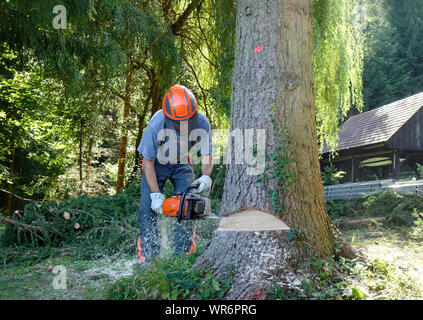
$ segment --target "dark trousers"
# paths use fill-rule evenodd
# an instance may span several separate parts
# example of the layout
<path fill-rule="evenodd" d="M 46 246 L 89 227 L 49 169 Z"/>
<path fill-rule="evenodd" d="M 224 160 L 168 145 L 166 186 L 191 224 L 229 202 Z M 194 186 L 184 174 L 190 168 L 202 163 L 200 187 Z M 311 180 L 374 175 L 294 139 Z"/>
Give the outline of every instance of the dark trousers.
<path fill-rule="evenodd" d="M 151 205 L 150 190 L 144 174 L 142 174 L 141 189 L 141 196 L 138 219 L 140 234 L 139 242 L 141 249 L 141 253 L 145 258 L 145 262 L 149 262 L 154 257 L 160 254 L 160 239 L 157 214 L 151 210 Z M 194 172 L 191 164 L 170 164 L 162 165 L 156 160 L 154 164 L 159 188 L 162 193 L 165 182 L 168 178 L 173 185 L 175 192 L 181 192 L 195 180 Z M 175 254 L 177 254 L 189 251 L 192 242 L 191 238 L 192 234 L 192 224 L 177 223 L 175 218 L 174 235 Z"/>

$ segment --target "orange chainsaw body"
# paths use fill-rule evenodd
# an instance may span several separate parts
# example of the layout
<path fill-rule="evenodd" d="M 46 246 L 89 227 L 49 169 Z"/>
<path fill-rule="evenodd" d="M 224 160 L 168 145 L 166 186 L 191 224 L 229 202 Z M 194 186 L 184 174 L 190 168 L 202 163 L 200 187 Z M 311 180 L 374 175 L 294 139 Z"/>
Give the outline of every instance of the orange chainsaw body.
<path fill-rule="evenodd" d="M 181 196 L 173 196 L 164 200 L 162 206 L 163 214 L 174 217 L 176 217 L 180 207 Z M 186 206 L 185 204 L 184 216 L 186 216 L 188 208 L 187 204 Z M 187 198 L 185 201 L 187 202 Z"/>
<path fill-rule="evenodd" d="M 189 193 L 192 189 L 198 188 L 198 184 L 192 184 L 187 187 L 182 193 L 178 192 L 174 193 L 172 197 L 164 199 L 162 206 L 162 210 L 165 215 L 177 218 L 178 224 L 183 220 L 197 219 L 204 216 L 205 208 L 205 201 L 202 199 L 194 195 Z"/>

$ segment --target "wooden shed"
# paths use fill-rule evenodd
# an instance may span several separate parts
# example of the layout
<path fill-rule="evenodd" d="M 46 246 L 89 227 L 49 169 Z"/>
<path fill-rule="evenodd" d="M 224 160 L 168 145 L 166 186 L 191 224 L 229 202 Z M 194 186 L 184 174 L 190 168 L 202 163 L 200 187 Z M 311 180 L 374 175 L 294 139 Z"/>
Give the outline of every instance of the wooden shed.
<path fill-rule="evenodd" d="M 411 179 L 418 176 L 417 163 L 423 164 L 423 92 L 407 98 L 349 118 L 340 129 L 338 147 L 334 150 L 329 150 L 325 145 L 321 153 L 321 165 L 322 169 L 331 163 L 338 169 L 346 173 L 340 183 L 390 179 Z"/>

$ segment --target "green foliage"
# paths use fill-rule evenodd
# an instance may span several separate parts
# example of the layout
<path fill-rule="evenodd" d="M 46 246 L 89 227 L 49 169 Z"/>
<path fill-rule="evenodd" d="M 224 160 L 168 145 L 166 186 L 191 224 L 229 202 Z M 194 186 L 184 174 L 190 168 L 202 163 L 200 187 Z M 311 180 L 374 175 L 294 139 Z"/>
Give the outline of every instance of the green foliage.
<path fill-rule="evenodd" d="M 365 35 L 365 71 L 363 75 L 365 106 L 370 110 L 417 93 L 423 90 L 423 47 L 419 39 L 423 29 L 421 18 L 423 12 L 420 1 L 416 0 L 402 1 L 385 0 L 381 1 L 363 1 L 367 12 L 367 19 L 364 31 Z"/>
<path fill-rule="evenodd" d="M 422 179 L 423 177 L 423 165 L 422 165 L 418 163 L 416 163 L 417 170 L 416 170 L 418 174 L 420 179 Z"/>
<path fill-rule="evenodd" d="M 410 194 L 400 195 L 391 190 L 387 190 L 387 191 L 370 194 L 362 199 L 334 201 L 327 201 L 326 203 L 328 215 L 329 215 L 331 219 L 343 219 L 383 217 L 387 218 L 389 224 L 395 226 L 400 226 L 413 227 L 418 220 L 419 213 L 423 211 L 423 196 L 414 194 Z"/>
<path fill-rule="evenodd" d="M 334 185 L 339 184 L 339 180 L 345 175 L 345 171 L 338 171 L 336 167 L 335 167 L 332 162 L 329 166 L 325 166 L 323 169 L 322 174 L 322 181 L 324 186 Z"/>
<path fill-rule="evenodd" d="M 347 0 L 343 1 L 333 0 L 313 0 L 313 72 L 314 88 L 317 114 L 316 115 L 319 141 L 322 148 L 325 141 L 330 147 L 336 147 L 338 130 L 351 107 L 355 106 L 360 111 L 363 106 L 362 88 L 363 54 L 363 39 L 359 25 L 360 13 L 357 9 L 358 0 Z"/>
<path fill-rule="evenodd" d="M 344 218 L 351 218 L 349 219 L 355 218 L 362 217 L 365 211 L 363 204 L 363 199 L 353 199 L 351 200 L 335 200 L 337 201 L 331 200 L 327 200 L 326 205 L 327 211 L 329 216 L 332 220 Z"/>
<path fill-rule="evenodd" d="M 213 86 L 211 87 L 210 96 L 213 102 L 219 109 L 223 117 L 223 115 L 229 118 L 231 105 L 231 85 L 235 51 L 235 37 L 236 15 L 236 1 L 232 0 L 212 0 L 211 5 L 214 17 L 214 23 L 210 31 L 213 36 L 215 43 L 216 68 Z"/>
<path fill-rule="evenodd" d="M 0 148 L 1 188 L 7 189 L 5 178 L 13 184 L 13 194 L 24 194 L 39 199 L 52 192 L 53 186 L 57 178 L 66 171 L 67 167 L 71 164 L 68 157 L 72 145 L 69 140 L 69 133 L 66 121 L 62 118 L 61 113 L 60 97 L 62 90 L 61 86 L 43 78 L 41 70 L 37 64 L 31 66 L 23 67 L 17 58 L 18 54 L 10 49 L 7 44 L 1 44 L 2 52 L 0 56 L 0 63 L 3 67 L 0 76 L 0 144 L 3 148 Z"/>
<path fill-rule="evenodd" d="M 23 213 L 15 213 L 13 219 L 28 225 L 42 228 L 42 232 L 35 231 L 8 224 L 1 237 L 0 242 L 3 249 L 5 263 L 8 259 L 7 250 L 11 251 L 18 245 L 30 251 L 47 246 L 49 249 L 67 247 L 75 248 L 74 255 L 83 258 L 99 258 L 103 256 L 133 254 L 138 233 L 137 222 L 137 212 L 140 198 L 138 185 L 133 184 L 121 194 L 112 196 L 106 195 L 89 197 L 85 194 L 71 200 L 58 203 L 54 202 L 47 202 L 40 206 L 36 203 L 30 203 L 26 205 Z"/>
<path fill-rule="evenodd" d="M 230 287 L 231 278 L 224 279 L 213 277 L 211 271 L 201 269 L 193 268 L 196 256 L 191 254 L 186 258 L 182 255 L 166 259 L 160 258 L 156 258 L 148 265 L 131 277 L 121 279 L 114 283 L 109 290 L 108 295 L 108 299 L 121 300 L 134 300 L 144 299 L 160 300 L 165 299 L 172 300 L 187 299 L 202 300 L 208 300 L 223 299 Z"/>
<path fill-rule="evenodd" d="M 392 191 L 386 191 L 379 194 L 375 194 L 367 196 L 363 203 L 367 214 L 372 217 L 385 216 L 387 217 L 389 222 L 395 225 L 403 225 L 409 227 L 413 226 L 413 223 L 415 219 L 412 214 L 416 208 L 420 213 L 423 209 L 423 197 L 419 195 L 408 194 L 406 195 L 400 195 Z"/>
<path fill-rule="evenodd" d="M 160 64 L 169 71 L 175 71 L 180 64 L 177 60 L 177 50 L 173 38 L 168 29 L 169 25 L 160 14 L 160 9 L 157 4 L 143 5 L 138 1 L 129 0 L 65 1 L 60 2 L 67 10 L 67 25 L 65 29 L 55 30 L 52 26 L 53 15 L 52 10 L 57 2 L 50 0 L 38 0 L 30 2 L 15 0 L 2 3 L 2 16 L 8 23 L 0 31 L 3 40 L 14 45 L 14 49 L 31 48 L 37 57 L 43 60 L 47 72 L 59 77 L 70 85 L 74 95 L 84 88 L 84 83 L 91 75 L 89 71 L 96 71 L 103 81 L 122 75 L 123 66 L 127 62 L 128 56 L 140 54 L 141 48 L 151 47 L 151 63 Z M 173 72 L 168 72 L 161 81 L 166 82 Z"/>
<path fill-rule="evenodd" d="M 414 226 L 412 228 L 412 234 L 417 237 L 419 238 L 423 238 L 423 212 L 420 211 L 420 213 L 415 207 L 412 214 L 415 220 L 413 222 Z"/>

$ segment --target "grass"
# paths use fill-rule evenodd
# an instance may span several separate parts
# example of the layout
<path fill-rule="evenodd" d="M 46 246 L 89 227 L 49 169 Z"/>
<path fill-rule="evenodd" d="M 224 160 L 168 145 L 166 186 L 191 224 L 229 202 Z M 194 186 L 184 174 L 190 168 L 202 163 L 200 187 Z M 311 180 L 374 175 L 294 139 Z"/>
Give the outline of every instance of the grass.
<path fill-rule="evenodd" d="M 135 265 L 135 257 L 105 258 L 98 261 L 75 260 L 70 256 L 49 258 L 37 263 L 0 267 L 0 299 L 85 299 L 159 299 L 220 298 L 227 288 L 228 283 L 221 279 L 213 279 L 207 272 L 188 274 L 193 261 L 185 259 L 159 259 L 151 269 L 139 270 Z M 416 237 L 410 228 L 400 227 L 389 227 L 373 223 L 358 227 L 342 229 L 344 237 L 355 247 L 366 254 L 369 259 L 369 264 L 346 262 L 337 269 L 344 269 L 344 275 L 341 282 L 337 282 L 337 286 L 329 284 L 324 275 L 317 279 L 325 286 L 326 293 L 317 292 L 307 280 L 303 285 L 309 289 L 312 299 L 369 299 L 408 300 L 423 299 L 423 249 L 420 238 Z M 67 271 L 67 290 L 58 290 L 53 288 L 53 280 L 56 275 L 52 273 L 51 266 L 63 265 Z M 155 281 L 161 282 L 162 288 L 160 292 L 137 290 Z M 197 296 L 189 294 L 190 289 L 196 289 Z M 282 298 L 280 294 L 275 293 L 275 298 Z M 318 266 L 314 261 L 311 266 Z M 199 281 L 202 276 L 205 281 Z M 199 296 L 199 292 L 204 296 Z"/>
<path fill-rule="evenodd" d="M 183 254 L 164 259 L 154 259 L 148 266 L 136 271 L 133 275 L 122 278 L 114 283 L 108 291 L 108 298 L 116 300 L 162 300 L 166 299 L 177 300 L 216 300 L 223 299 L 230 287 L 231 279 L 229 278 L 224 279 L 213 276 L 211 271 L 199 269 L 193 269 L 193 264 L 196 258 L 196 254 L 190 254 L 187 258 Z"/>
<path fill-rule="evenodd" d="M 106 259 L 99 261 L 92 261 L 74 260 L 70 257 L 48 258 L 42 262 L 30 265 L 6 267 L 0 268 L 0 299 L 5 300 L 11 299 L 16 300 L 77 300 L 106 299 L 106 289 L 121 276 L 129 274 L 136 259 L 125 258 L 115 261 L 111 261 Z M 64 266 L 66 269 L 66 289 L 55 289 L 53 285 L 54 279 L 58 274 L 53 273 L 52 268 L 56 266 Z"/>
<path fill-rule="evenodd" d="M 220 299 L 229 287 L 228 279 L 213 278 L 207 271 L 191 272 L 193 258 L 187 259 L 180 257 L 159 259 L 151 266 L 141 270 L 137 267 L 135 254 L 130 256 L 103 257 L 97 260 L 85 260 L 69 251 L 36 260 L 26 260 L 18 264 L 14 263 L 0 266 L 0 299 L 85 299 Z M 302 280 L 309 299 L 369 299 L 406 300 L 423 299 L 423 249 L 421 245 L 423 238 L 422 226 L 408 227 L 377 223 L 373 223 L 345 227 L 341 229 L 345 239 L 369 258 L 368 264 L 357 261 L 339 261 L 333 265 L 310 259 L 309 266 L 316 271 L 316 278 Z M 63 290 L 53 288 L 53 280 L 57 275 L 52 272 L 52 267 L 63 265 L 67 272 L 67 289 Z M 290 296 L 275 287 L 270 296 L 276 299 L 305 299 L 300 296 Z M 196 234 L 201 238 L 201 246 L 206 246 L 212 225 Z M 144 290 L 152 286 L 160 289 Z"/>
<path fill-rule="evenodd" d="M 368 299 L 412 300 L 416 299 L 423 300 L 423 254 L 422 239 L 413 235 L 413 228 L 403 227 L 391 227 L 387 228 L 378 224 L 371 224 L 370 226 L 343 230 L 344 237 L 355 247 L 364 252 L 368 257 L 374 268 L 369 271 L 362 265 L 356 266 L 351 276 L 352 282 L 361 288 L 366 295 Z"/>
<path fill-rule="evenodd" d="M 125 256 L 116 255 L 112 257 L 103 255 L 98 260 L 80 258 L 84 256 L 78 253 L 76 248 L 63 248 L 59 250 L 44 247 L 27 249 L 17 247 L 15 251 L 21 255 L 19 261 L 11 261 L 5 265 L 0 264 L 0 300 L 13 299 L 36 300 L 40 299 L 47 300 L 58 299 L 62 300 L 77 299 L 89 300 L 94 299 L 121 299 L 118 282 L 128 285 L 131 281 L 139 283 L 145 281 L 151 281 L 160 276 L 171 284 L 184 285 L 185 280 L 194 282 L 202 276 L 209 277 L 205 283 L 203 297 L 211 294 L 212 289 L 218 286 L 223 288 L 224 284 L 216 282 L 207 273 L 197 273 L 195 277 L 185 277 L 180 282 L 177 278 L 171 279 L 165 279 L 168 275 L 172 276 L 170 268 L 174 275 L 183 275 L 189 269 L 193 262 L 191 257 L 189 261 L 181 257 L 175 259 L 166 257 L 173 248 L 170 242 L 173 234 L 172 224 L 177 222 L 170 218 L 163 217 L 159 222 L 162 235 L 162 250 L 163 258 L 157 260 L 155 265 L 140 272 L 136 262 L 135 245 L 133 255 Z M 198 250 L 206 246 L 211 233 L 215 225 L 214 220 L 200 222 L 197 226 L 196 239 Z M 53 280 L 58 274 L 54 274 L 52 268 L 56 266 L 64 266 L 66 270 L 67 286 L 66 290 L 54 289 Z M 169 296 L 165 292 L 158 298 L 170 298 L 175 297 L 175 293 L 169 291 Z M 136 293 L 130 297 L 137 300 L 144 297 Z M 31 250 L 31 255 L 27 260 L 23 257 Z M 201 283 L 195 282 L 196 287 L 200 288 Z M 187 295 L 186 293 L 177 291 L 177 294 Z M 111 288 L 115 290 L 111 294 Z M 50 257 L 41 258 L 45 255 Z"/>

